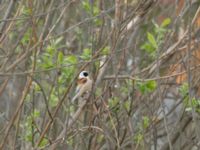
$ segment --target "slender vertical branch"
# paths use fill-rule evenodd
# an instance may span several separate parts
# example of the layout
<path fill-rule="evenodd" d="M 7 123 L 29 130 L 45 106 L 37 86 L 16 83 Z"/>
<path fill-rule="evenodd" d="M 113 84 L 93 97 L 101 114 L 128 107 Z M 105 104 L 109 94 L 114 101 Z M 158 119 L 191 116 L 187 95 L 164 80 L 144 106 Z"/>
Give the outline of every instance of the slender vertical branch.
<path fill-rule="evenodd" d="M 192 109 L 192 116 L 194 123 L 195 127 L 195 131 L 196 137 L 199 141 L 200 139 L 200 130 L 199 125 L 197 119 L 196 109 L 193 102 L 194 98 L 194 96 L 192 90 L 192 76 L 190 68 L 191 68 L 191 60 L 192 56 L 191 58 L 192 50 L 191 46 L 192 38 L 192 26 L 193 20 L 192 22 L 191 17 L 188 17 L 188 36 L 187 53 L 187 74 L 189 95 L 188 94 L 189 98 L 189 102 L 190 106 Z M 191 10 L 191 0 L 188 0 L 189 6 L 189 10 Z"/>

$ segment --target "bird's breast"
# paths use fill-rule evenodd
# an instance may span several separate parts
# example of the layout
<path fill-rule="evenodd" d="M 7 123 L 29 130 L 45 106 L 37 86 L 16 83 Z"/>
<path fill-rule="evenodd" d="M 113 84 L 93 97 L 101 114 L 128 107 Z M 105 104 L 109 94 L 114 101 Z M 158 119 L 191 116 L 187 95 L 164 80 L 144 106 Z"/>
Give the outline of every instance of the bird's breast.
<path fill-rule="evenodd" d="M 84 84 L 88 81 L 87 80 L 86 78 L 80 78 L 82 79 L 78 79 L 77 83 L 80 84 Z"/>

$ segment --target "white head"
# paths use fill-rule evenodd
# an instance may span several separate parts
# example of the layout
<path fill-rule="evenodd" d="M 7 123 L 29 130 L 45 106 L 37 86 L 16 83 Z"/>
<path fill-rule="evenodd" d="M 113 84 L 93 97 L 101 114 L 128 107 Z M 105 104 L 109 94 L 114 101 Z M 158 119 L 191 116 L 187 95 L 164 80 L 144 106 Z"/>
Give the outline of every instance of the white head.
<path fill-rule="evenodd" d="M 79 75 L 78 79 L 79 77 L 79 79 L 84 78 L 88 78 L 89 74 L 87 71 L 82 71 Z"/>

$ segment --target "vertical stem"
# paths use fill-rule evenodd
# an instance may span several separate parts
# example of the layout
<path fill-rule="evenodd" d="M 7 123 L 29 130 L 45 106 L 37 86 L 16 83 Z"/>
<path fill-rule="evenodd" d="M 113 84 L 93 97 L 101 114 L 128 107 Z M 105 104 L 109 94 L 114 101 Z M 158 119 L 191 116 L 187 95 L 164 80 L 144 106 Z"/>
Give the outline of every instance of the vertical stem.
<path fill-rule="evenodd" d="M 167 120 L 165 112 L 165 108 L 163 107 L 165 107 L 163 101 L 162 102 L 161 87 L 160 80 L 157 80 L 157 85 L 158 99 L 161 105 L 161 110 L 163 114 L 164 122 L 164 126 L 167 133 L 167 142 L 168 140 L 170 150 L 174 150 L 173 149 L 170 138 L 169 134 L 169 130 L 167 126 Z M 157 48 L 157 52 L 156 61 L 157 66 L 156 70 L 157 78 L 160 78 L 160 63 L 159 58 L 160 52 L 160 48 Z M 157 147 L 153 148 L 156 150 L 157 150 Z M 162 43 L 161 45 L 163 45 Z"/>
<path fill-rule="evenodd" d="M 196 115 L 196 114 L 195 105 L 194 107 L 192 102 L 194 95 L 193 97 L 192 90 L 192 80 L 190 67 L 191 65 L 190 66 L 191 60 L 190 62 L 191 58 L 191 50 L 192 52 L 191 45 L 192 36 L 191 38 L 192 29 L 192 25 L 193 21 L 192 22 L 190 15 L 188 19 L 189 23 L 188 30 L 188 40 L 187 49 L 188 47 L 187 56 L 187 72 L 188 86 L 189 98 L 189 102 L 190 106 L 192 109 L 192 116 L 195 126 L 195 131 L 196 137 L 199 141 L 200 138 L 199 133 L 200 133 L 197 120 Z M 191 0 L 188 0 L 189 6 L 189 10 L 191 10 Z"/>
<path fill-rule="evenodd" d="M 32 147 L 34 147 L 34 118 L 35 104 L 35 100 L 34 102 L 35 98 L 35 91 L 33 88 L 32 93 L 32 115 L 30 116 L 32 116 L 31 120 L 32 119 L 31 126 L 32 138 L 32 142 L 31 140 L 32 143 Z"/>

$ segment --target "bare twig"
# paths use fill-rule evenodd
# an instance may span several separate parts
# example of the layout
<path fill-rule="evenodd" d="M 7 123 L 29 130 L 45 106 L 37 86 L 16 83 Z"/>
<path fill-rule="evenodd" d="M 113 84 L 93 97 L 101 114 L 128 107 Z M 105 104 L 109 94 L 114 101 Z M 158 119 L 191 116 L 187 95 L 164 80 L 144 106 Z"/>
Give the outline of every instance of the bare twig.
<path fill-rule="evenodd" d="M 13 9 L 15 5 L 16 1 L 17 0 L 11 0 L 9 4 L 8 8 L 4 16 L 3 20 L 5 20 L 9 18 L 11 14 L 14 9 Z M 5 29 L 7 23 L 5 22 L 3 22 L 0 30 L 0 33 L 2 33 Z"/>

